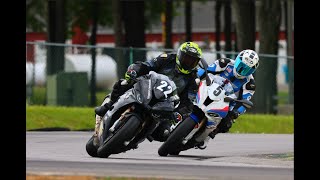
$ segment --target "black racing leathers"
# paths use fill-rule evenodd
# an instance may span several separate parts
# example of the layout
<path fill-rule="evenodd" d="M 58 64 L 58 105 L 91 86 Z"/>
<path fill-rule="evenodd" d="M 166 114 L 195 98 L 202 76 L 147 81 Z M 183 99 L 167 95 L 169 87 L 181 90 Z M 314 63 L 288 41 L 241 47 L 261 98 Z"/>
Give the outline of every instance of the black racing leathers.
<path fill-rule="evenodd" d="M 130 65 L 127 70 L 132 69 L 136 71 L 138 76 L 144 75 L 149 73 L 149 71 L 154 71 L 166 75 L 176 83 L 177 89 L 178 94 L 180 98 L 180 104 L 177 110 L 183 117 L 190 114 L 193 106 L 192 101 L 194 100 L 198 87 L 195 81 L 197 71 L 196 70 L 188 74 L 184 74 L 179 71 L 176 67 L 176 53 L 164 53 L 153 59 L 142 62 L 143 61 L 138 61 Z M 112 95 L 111 100 L 116 100 L 120 96 L 127 90 L 132 87 L 132 84 L 125 85 L 119 85 L 123 78 L 114 84 Z M 118 92 L 114 94 L 113 92 Z"/>
<path fill-rule="evenodd" d="M 128 68 L 129 71 L 131 69 L 136 71 L 138 76 L 144 75 L 149 73 L 149 71 L 154 71 L 168 76 L 172 80 L 174 81 L 177 87 L 177 91 L 180 98 L 180 103 L 178 107 L 177 106 L 176 111 L 182 115 L 182 118 L 186 118 L 192 111 L 193 105 L 192 101 L 195 99 L 196 93 L 198 89 L 198 86 L 195 81 L 197 77 L 197 71 L 195 70 L 188 74 L 184 74 L 180 72 L 176 66 L 176 53 L 164 53 L 153 59 L 142 62 L 143 61 L 138 61 L 132 64 Z M 123 85 L 119 84 L 124 80 L 122 78 L 113 85 L 113 90 L 111 94 L 111 101 L 115 102 L 123 93 L 132 87 L 132 84 L 130 83 L 127 85 Z M 152 135 L 154 139 L 161 142 L 165 141 L 168 135 L 163 135 L 164 130 L 170 128 L 170 122 L 164 121 L 153 133 Z"/>

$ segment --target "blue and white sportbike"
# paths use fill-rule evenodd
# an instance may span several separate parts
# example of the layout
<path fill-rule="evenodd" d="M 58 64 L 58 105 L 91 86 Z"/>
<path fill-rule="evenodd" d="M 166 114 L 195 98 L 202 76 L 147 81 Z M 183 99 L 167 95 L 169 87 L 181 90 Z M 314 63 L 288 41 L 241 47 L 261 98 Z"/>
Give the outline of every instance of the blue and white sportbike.
<path fill-rule="evenodd" d="M 232 87 L 231 83 L 226 79 L 222 77 L 217 75 L 209 74 L 206 71 L 206 78 L 201 81 L 200 80 L 198 92 L 196 96 L 196 100 L 194 103 L 193 111 L 190 116 L 180 121 L 172 127 L 172 130 L 167 140 L 162 144 L 158 150 L 158 154 L 161 156 L 174 155 L 178 155 L 182 151 L 197 147 L 199 143 L 203 142 L 206 138 L 210 138 L 210 133 L 215 129 L 216 129 L 221 120 L 227 116 L 230 106 L 230 102 L 236 101 L 241 103 L 248 108 L 252 108 L 253 103 L 248 100 L 237 100 Z M 203 69 L 207 69 L 206 67 Z"/>

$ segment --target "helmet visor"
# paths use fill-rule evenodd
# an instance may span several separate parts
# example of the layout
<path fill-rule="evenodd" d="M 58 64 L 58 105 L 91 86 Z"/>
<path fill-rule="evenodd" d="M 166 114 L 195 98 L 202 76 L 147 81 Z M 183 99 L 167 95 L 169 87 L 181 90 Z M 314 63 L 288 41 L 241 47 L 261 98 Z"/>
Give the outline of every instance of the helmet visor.
<path fill-rule="evenodd" d="M 182 57 L 178 58 L 180 59 L 180 65 L 183 69 L 187 70 L 191 70 L 193 69 L 197 66 L 200 59 L 200 58 L 189 55 L 186 53 L 182 51 L 180 55 Z"/>
<path fill-rule="evenodd" d="M 235 62 L 235 65 L 234 66 L 237 73 L 242 76 L 247 76 L 254 73 L 256 69 L 256 66 L 252 67 L 251 67 L 247 65 L 239 59 L 241 58 L 239 57 L 238 56 Z"/>

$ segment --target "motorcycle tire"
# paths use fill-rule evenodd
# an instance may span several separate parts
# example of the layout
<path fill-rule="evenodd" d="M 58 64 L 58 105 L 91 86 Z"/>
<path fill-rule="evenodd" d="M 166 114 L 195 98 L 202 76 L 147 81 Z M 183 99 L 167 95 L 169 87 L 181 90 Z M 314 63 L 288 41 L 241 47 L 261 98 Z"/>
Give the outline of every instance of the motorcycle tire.
<path fill-rule="evenodd" d="M 182 141 L 193 129 L 197 123 L 194 121 L 189 117 L 184 120 L 175 128 L 166 141 L 162 144 L 158 150 L 158 154 L 161 156 L 167 156 L 168 154 L 177 155 L 181 152 L 178 150 L 182 145 L 183 147 Z"/>
<path fill-rule="evenodd" d="M 93 157 L 98 157 L 97 150 L 98 149 L 95 145 L 94 147 L 93 140 L 94 142 L 94 136 L 92 136 L 88 141 L 86 144 L 86 150 L 89 155 Z"/>
<path fill-rule="evenodd" d="M 139 129 L 141 122 L 136 116 L 130 116 L 128 120 L 118 129 L 115 132 L 112 136 L 112 137 L 107 140 L 107 142 L 105 142 L 98 148 L 97 153 L 100 158 L 106 158 L 110 156 L 112 154 L 120 153 L 122 148 L 123 150 L 124 148 L 124 142 L 133 138 L 133 137 Z"/>
<path fill-rule="evenodd" d="M 182 151 L 174 151 L 176 152 L 171 152 L 168 154 L 173 155 L 180 155 L 178 154 Z"/>

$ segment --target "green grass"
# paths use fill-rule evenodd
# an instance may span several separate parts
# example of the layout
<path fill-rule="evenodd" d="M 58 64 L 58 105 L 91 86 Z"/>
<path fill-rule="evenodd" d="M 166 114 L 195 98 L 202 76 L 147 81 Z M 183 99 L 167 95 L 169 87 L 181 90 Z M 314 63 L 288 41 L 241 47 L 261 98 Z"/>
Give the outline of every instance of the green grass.
<path fill-rule="evenodd" d="M 230 132 L 235 133 L 267 133 L 286 134 L 290 134 L 294 133 L 294 119 L 293 115 L 260 115 L 248 114 L 244 114 L 237 119 L 230 130 Z"/>
<path fill-rule="evenodd" d="M 72 107 L 50 106 L 26 105 L 26 130 L 31 130 L 45 128 L 67 128 L 74 131 L 88 129 L 93 129 L 95 124 L 94 108 L 86 107 Z M 266 133 L 271 134 L 275 133 L 280 134 L 293 134 L 293 119 L 294 121 L 293 115 L 268 115 L 248 114 L 248 113 L 239 117 L 236 122 L 230 130 L 230 133 Z"/>
<path fill-rule="evenodd" d="M 95 123 L 94 108 L 66 107 L 42 106 L 35 105 L 37 106 L 26 106 L 26 129 L 28 130 L 44 128 L 67 128 L 71 130 L 93 129 Z"/>
<path fill-rule="evenodd" d="M 27 102 L 31 105 L 46 105 L 46 87 L 40 86 L 36 86 L 32 88 L 32 94 L 30 97 L 30 104 L 28 99 Z M 96 93 L 96 104 L 99 105 L 103 102 L 105 96 L 109 93 L 110 93 L 110 90 L 97 90 Z M 89 91 L 88 98 L 88 102 L 90 102 L 90 93 Z M 28 93 L 27 96 L 28 98 Z"/>

